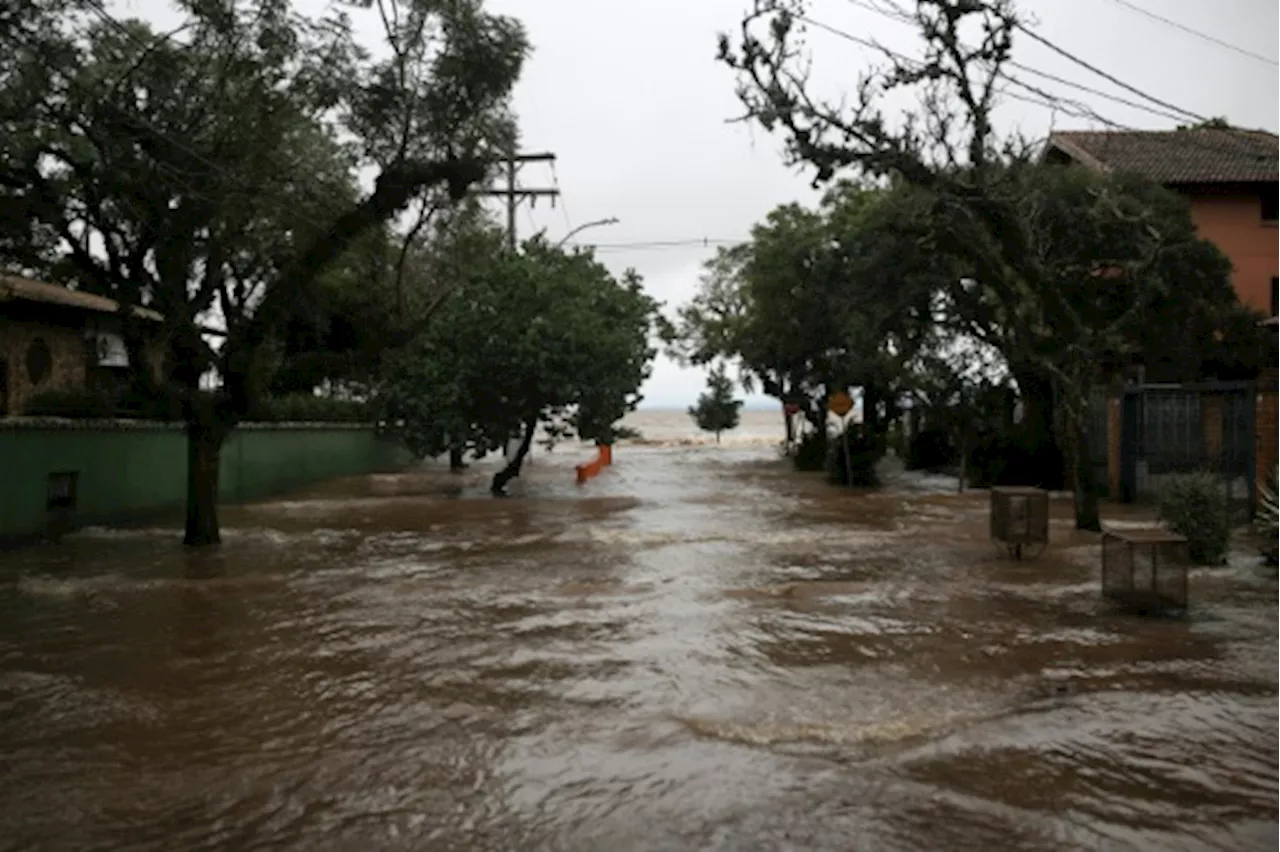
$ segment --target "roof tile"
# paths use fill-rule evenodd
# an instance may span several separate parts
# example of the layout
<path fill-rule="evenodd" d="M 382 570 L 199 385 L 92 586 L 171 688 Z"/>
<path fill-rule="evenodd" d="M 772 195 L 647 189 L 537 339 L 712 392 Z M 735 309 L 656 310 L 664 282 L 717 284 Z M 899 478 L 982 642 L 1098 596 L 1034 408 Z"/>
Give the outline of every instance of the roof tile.
<path fill-rule="evenodd" d="M 1090 167 L 1108 171 L 1137 173 L 1165 185 L 1201 183 L 1243 183 L 1276 182 L 1280 176 L 1280 139 L 1274 134 L 1263 131 L 1232 129 L 1194 129 L 1175 131 L 1064 131 L 1051 134 L 1047 145 Z"/>
<path fill-rule="evenodd" d="M 62 286 L 14 275 L 0 274 L 0 302 L 9 299 L 14 299 L 59 305 L 82 310 L 100 313 L 115 313 L 118 309 L 118 303 L 111 299 Z M 157 320 L 163 319 L 160 314 L 147 308 L 135 308 L 137 316 L 148 319 Z"/>

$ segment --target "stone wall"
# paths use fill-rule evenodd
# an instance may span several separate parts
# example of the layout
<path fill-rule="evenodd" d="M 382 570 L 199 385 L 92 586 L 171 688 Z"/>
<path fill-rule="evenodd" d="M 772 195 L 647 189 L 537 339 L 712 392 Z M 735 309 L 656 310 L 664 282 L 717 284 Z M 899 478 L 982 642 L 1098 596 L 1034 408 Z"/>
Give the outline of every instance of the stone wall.
<path fill-rule="evenodd" d="M 43 390 L 57 388 L 79 388 L 85 386 L 88 349 L 82 330 L 70 327 L 39 323 L 10 317 L 0 317 L 0 366 L 5 372 L 0 385 L 8 389 L 6 398 L 0 401 L 0 410 L 7 414 L 20 413 L 31 396 Z M 43 356 L 38 353 L 42 343 L 48 354 L 47 370 L 41 371 Z"/>

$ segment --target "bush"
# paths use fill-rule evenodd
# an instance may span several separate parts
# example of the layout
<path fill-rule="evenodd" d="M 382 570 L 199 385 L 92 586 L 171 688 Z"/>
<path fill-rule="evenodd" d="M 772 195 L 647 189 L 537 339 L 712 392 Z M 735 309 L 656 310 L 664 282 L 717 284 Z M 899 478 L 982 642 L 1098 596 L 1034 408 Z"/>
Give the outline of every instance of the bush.
<path fill-rule="evenodd" d="M 246 420 L 250 422 L 315 422 L 324 423 L 347 422 L 369 422 L 373 420 L 373 415 L 368 404 L 361 401 L 321 397 L 308 394 L 294 394 L 281 397 L 267 397 L 259 400 Z"/>
<path fill-rule="evenodd" d="M 926 429 L 919 432 L 909 440 L 904 461 L 907 470 L 939 470 L 950 466 L 957 460 L 955 447 L 948 432 L 942 429 Z"/>
<path fill-rule="evenodd" d="M 31 397 L 23 407 L 22 413 L 28 416 L 58 417 L 76 419 L 93 419 L 110 418 L 116 416 L 117 400 L 113 395 L 104 392 L 80 388 L 68 389 L 50 389 L 38 392 Z"/>
<path fill-rule="evenodd" d="M 1255 530 L 1263 540 L 1261 547 L 1261 553 L 1267 564 L 1276 565 L 1280 562 L 1280 513 L 1280 506 L 1277 495 L 1277 480 L 1279 471 L 1274 471 L 1268 476 L 1268 480 L 1261 489 L 1261 495 L 1254 523 Z"/>
<path fill-rule="evenodd" d="M 1159 495 L 1159 516 L 1173 531 L 1187 538 L 1191 560 L 1199 565 L 1220 564 L 1225 561 L 1230 533 L 1229 507 L 1222 482 L 1210 473 L 1170 475 L 1161 488 Z"/>
<path fill-rule="evenodd" d="M 824 470 L 826 465 L 829 441 L 825 430 L 818 430 L 803 435 L 798 442 L 795 452 L 792 457 L 793 463 L 796 470 L 810 472 Z"/>
<path fill-rule="evenodd" d="M 826 471 L 830 482 L 847 487 L 873 487 L 880 484 L 875 468 L 877 463 L 884 454 L 883 442 L 877 438 L 867 436 L 859 425 L 850 424 L 847 429 L 847 440 L 833 440 L 826 461 Z M 849 458 L 847 463 L 844 455 L 847 444 Z"/>

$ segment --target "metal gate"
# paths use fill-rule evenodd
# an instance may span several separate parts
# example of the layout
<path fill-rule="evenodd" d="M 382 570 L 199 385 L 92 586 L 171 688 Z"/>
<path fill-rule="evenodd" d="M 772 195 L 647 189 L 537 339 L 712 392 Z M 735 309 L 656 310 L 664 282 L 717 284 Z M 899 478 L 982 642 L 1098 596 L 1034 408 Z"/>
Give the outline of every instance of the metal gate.
<path fill-rule="evenodd" d="M 1172 474 L 1205 471 L 1221 476 L 1229 498 L 1251 517 L 1255 507 L 1255 445 L 1254 386 L 1249 381 L 1177 385 L 1143 385 L 1127 388 L 1123 397 L 1121 436 L 1121 499 L 1127 503 L 1153 496 L 1158 489 L 1161 478 Z"/>

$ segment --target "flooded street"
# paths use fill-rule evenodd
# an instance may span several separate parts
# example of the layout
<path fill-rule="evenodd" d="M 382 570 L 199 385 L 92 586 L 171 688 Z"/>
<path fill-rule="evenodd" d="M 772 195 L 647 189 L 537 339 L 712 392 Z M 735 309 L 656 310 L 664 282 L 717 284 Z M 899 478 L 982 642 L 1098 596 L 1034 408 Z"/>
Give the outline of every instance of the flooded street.
<path fill-rule="evenodd" d="M 223 511 L 225 544 L 214 553 L 185 553 L 173 529 L 87 530 L 56 544 L 0 554 L 0 850 L 632 850 L 1274 850 L 1277 842 L 1277 584 L 1249 562 L 1192 574 L 1192 617 L 1173 622 L 1113 614 L 1099 599 L 1096 539 L 1071 532 L 1068 501 L 1054 501 L 1054 546 L 1035 562 L 1007 562 L 987 540 L 985 492 L 958 497 L 924 478 L 901 478 L 876 494 L 846 493 L 788 470 L 769 446 L 720 447 L 618 447 L 614 466 L 581 489 L 573 484 L 574 447 L 538 457 L 507 500 L 489 499 L 487 462 L 457 478 L 437 469 L 336 481 L 277 500 Z"/>

